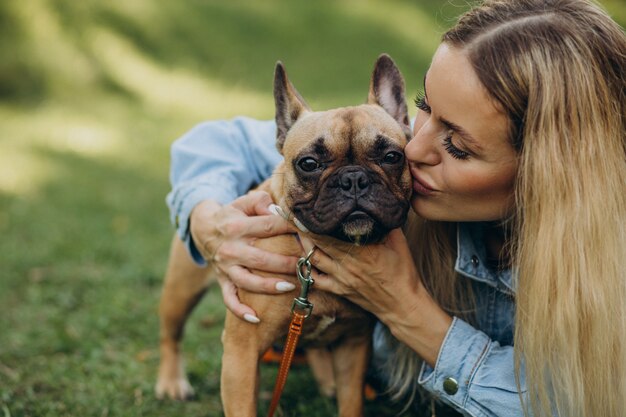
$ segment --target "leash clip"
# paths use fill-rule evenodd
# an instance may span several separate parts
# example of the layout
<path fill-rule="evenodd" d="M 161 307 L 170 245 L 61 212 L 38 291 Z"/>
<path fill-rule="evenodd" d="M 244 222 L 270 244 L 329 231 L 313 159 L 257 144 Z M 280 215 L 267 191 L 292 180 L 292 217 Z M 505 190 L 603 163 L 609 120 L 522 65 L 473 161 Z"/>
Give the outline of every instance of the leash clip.
<path fill-rule="evenodd" d="M 297 265 L 297 276 L 301 286 L 300 295 L 296 298 L 294 298 L 291 309 L 292 313 L 297 309 L 303 310 L 306 318 L 310 316 L 314 305 L 308 301 L 308 294 L 310 287 L 315 283 L 311 276 L 312 264 L 311 266 L 310 258 L 313 254 L 316 248 L 314 246 L 306 256 L 299 259 Z"/>

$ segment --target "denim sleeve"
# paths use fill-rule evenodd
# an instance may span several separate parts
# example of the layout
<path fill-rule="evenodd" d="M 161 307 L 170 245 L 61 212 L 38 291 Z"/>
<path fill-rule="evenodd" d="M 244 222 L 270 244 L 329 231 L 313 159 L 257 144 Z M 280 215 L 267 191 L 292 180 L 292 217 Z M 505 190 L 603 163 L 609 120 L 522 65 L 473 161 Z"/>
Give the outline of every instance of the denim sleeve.
<path fill-rule="evenodd" d="M 275 146 L 276 128 L 274 121 L 259 121 L 243 117 L 239 117 L 228 121 L 216 121 L 206 122 L 198 125 L 173 143 L 171 150 L 170 180 L 172 189 L 165 199 L 170 212 L 170 219 L 180 237 L 186 244 L 192 257 L 197 264 L 204 266 L 205 262 L 195 247 L 189 233 L 189 217 L 193 208 L 203 200 L 212 200 L 222 204 L 226 204 L 247 192 L 252 187 L 259 184 L 269 177 L 276 166 L 282 159 Z"/>
<path fill-rule="evenodd" d="M 484 333 L 455 317 L 442 346 L 434 369 L 424 362 L 418 381 L 424 388 L 465 415 L 476 417 L 509 417 L 524 416 L 514 371 L 514 354 L 512 346 L 502 346 L 497 342 L 493 341 Z M 525 376 L 522 368 L 520 378 L 523 396 L 525 393 Z"/>

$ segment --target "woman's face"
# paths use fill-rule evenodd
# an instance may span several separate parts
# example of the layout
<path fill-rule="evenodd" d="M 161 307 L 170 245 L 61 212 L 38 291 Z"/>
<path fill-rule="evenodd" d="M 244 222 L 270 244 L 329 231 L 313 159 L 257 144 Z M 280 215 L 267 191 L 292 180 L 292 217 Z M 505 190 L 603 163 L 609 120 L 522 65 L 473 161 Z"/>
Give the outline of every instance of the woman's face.
<path fill-rule="evenodd" d="M 508 138 L 508 120 L 504 113 L 498 110 L 480 82 L 464 52 L 443 43 L 435 53 L 431 66 L 425 78 L 425 96 L 419 103 L 412 139 L 405 149 L 413 178 L 413 190 L 412 206 L 419 215 L 429 220 L 458 221 L 484 221 L 502 219 L 511 214 L 514 200 L 513 188 L 517 164 L 516 153 Z"/>

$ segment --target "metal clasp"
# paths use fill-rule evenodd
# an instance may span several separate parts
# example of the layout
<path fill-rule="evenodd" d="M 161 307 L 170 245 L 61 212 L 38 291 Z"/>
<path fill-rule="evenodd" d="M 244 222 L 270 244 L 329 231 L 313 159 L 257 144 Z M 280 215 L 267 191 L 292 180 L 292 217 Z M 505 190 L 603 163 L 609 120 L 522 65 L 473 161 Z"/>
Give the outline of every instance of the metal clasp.
<path fill-rule="evenodd" d="M 291 310 L 293 313 L 296 308 L 305 311 L 305 318 L 310 316 L 314 305 L 308 301 L 308 294 L 310 287 L 315 283 L 311 276 L 312 264 L 311 266 L 310 258 L 316 249 L 314 246 L 306 256 L 299 259 L 297 265 L 297 276 L 301 286 L 300 295 L 293 301 Z"/>

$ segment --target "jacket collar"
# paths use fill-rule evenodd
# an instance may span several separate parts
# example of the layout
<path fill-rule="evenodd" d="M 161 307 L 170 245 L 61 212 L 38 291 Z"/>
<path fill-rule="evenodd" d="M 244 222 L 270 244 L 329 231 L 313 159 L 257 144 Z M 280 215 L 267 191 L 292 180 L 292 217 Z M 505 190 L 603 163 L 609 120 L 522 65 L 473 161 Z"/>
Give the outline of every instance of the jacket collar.
<path fill-rule="evenodd" d="M 457 249 L 458 253 L 455 268 L 456 272 L 467 277 L 491 286 L 511 295 L 515 294 L 515 287 L 513 274 L 511 269 L 496 271 L 488 267 L 486 262 L 487 256 L 486 249 L 484 243 L 484 233 L 486 224 L 483 222 L 466 222 L 457 224 Z"/>

